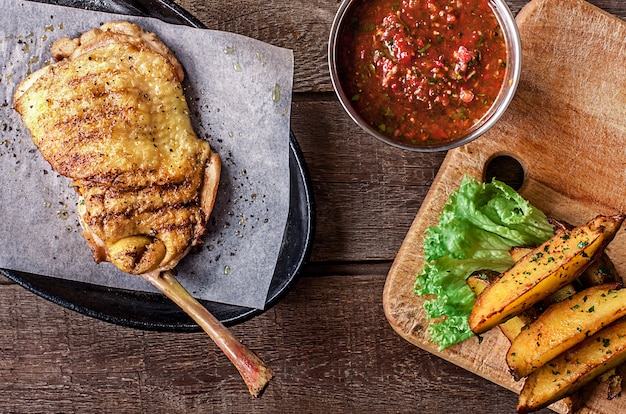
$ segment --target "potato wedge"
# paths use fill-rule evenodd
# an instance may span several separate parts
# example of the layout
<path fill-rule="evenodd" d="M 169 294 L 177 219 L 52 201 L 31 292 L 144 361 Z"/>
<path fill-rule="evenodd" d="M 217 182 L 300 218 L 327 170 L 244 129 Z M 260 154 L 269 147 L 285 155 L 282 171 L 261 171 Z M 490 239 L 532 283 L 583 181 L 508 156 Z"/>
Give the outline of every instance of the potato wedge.
<path fill-rule="evenodd" d="M 518 261 L 528 254 L 529 254 L 535 249 L 531 247 L 516 246 L 512 248 L 511 248 L 509 252 L 509 254 L 514 263 Z"/>
<path fill-rule="evenodd" d="M 487 277 L 481 274 L 473 274 L 466 279 L 467 286 L 468 285 L 474 294 L 478 296 L 482 291 L 488 287 L 491 282 Z"/>
<path fill-rule="evenodd" d="M 512 342 L 514 338 L 518 336 L 523 329 L 538 317 L 542 310 L 539 308 L 530 308 L 498 325 L 503 334 Z M 469 277 L 466 282 L 475 295 L 479 295 L 494 279 L 485 278 L 480 275 L 476 274 Z M 576 292 L 572 284 L 568 284 L 549 297 L 545 302 L 555 303 L 560 301 L 564 298 L 572 295 Z"/>
<path fill-rule="evenodd" d="M 511 318 L 505 322 L 499 325 L 499 327 L 504 335 L 511 341 L 518 335 L 525 326 L 532 322 L 532 319 L 524 314 L 520 314 Z M 478 275 L 471 275 L 466 281 L 471 290 L 478 296 L 490 283 L 489 280 Z"/>
<path fill-rule="evenodd" d="M 553 304 L 564 300 L 569 298 L 577 292 L 576 288 L 571 282 L 558 290 L 549 296 L 542 304 L 545 307 L 551 306 Z"/>
<path fill-rule="evenodd" d="M 588 287 L 612 282 L 621 281 L 621 278 L 618 276 L 616 268 L 607 254 L 603 252 L 600 256 L 591 263 L 579 277 L 580 284 L 584 287 Z M 513 247 L 509 253 L 513 261 L 516 262 L 526 255 L 530 253 L 533 249 L 529 247 Z"/>
<path fill-rule="evenodd" d="M 544 305 L 542 305 L 546 307 L 553 303 L 558 302 L 574 294 L 577 290 L 575 286 L 571 283 L 564 286 L 554 293 L 547 298 Z M 514 247 L 509 251 L 510 255 L 514 262 L 516 262 L 521 259 L 526 255 L 531 253 L 533 250 L 533 248 L 525 247 Z"/>
<path fill-rule="evenodd" d="M 581 275 L 579 279 L 582 285 L 587 287 L 614 282 L 621 282 L 621 279 L 618 274 L 615 266 L 606 253 L 604 253 L 595 260 L 589 266 Z"/>
<path fill-rule="evenodd" d="M 573 393 L 593 379 L 626 361 L 626 319 L 621 319 L 606 327 L 535 371 L 527 378 L 520 394 L 516 413 L 524 414 L 538 410 Z"/>
<path fill-rule="evenodd" d="M 565 285 L 575 280 L 596 257 L 601 254 L 604 248 L 614 237 L 624 219 L 624 214 L 614 216 L 598 216 L 585 225 L 578 227 L 571 231 L 554 236 L 518 261 L 497 280 L 488 287 L 477 297 L 469 318 L 469 326 L 475 334 L 483 333 L 548 297 Z"/>
<path fill-rule="evenodd" d="M 588 288 L 566 299 L 551 306 L 544 312 L 514 339 L 506 355 L 506 361 L 516 379 L 524 377 L 565 351 L 619 318 L 626 316 L 626 289 L 619 289 L 620 285 L 615 283 Z"/>
<path fill-rule="evenodd" d="M 510 342 L 529 324 L 538 316 L 531 310 L 523 313 L 514 317 L 499 325 L 500 330 L 507 338 Z M 489 272 L 480 272 L 467 278 L 467 283 L 471 290 L 477 295 L 479 294 L 495 279 L 493 274 L 489 274 Z M 562 402 L 566 408 L 568 414 L 574 414 L 580 405 L 580 396 L 576 393 L 562 399 Z"/>
<path fill-rule="evenodd" d="M 525 314 L 524 312 L 511 318 L 499 325 L 499 327 L 502 332 L 507 338 L 511 342 L 517 337 L 526 326 L 532 322 L 532 318 Z"/>

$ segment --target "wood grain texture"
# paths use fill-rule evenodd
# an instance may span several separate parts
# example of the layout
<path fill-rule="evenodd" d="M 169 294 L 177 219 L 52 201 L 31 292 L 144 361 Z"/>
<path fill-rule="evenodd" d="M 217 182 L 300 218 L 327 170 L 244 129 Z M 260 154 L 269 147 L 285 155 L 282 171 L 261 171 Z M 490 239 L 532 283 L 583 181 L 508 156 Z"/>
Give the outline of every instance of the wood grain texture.
<path fill-rule="evenodd" d="M 309 99 L 310 95 L 294 97 L 292 129 L 300 144 L 310 172 L 317 209 L 317 221 L 314 246 L 311 256 L 312 261 L 338 261 L 393 260 L 399 248 L 401 242 L 427 193 L 445 154 L 408 153 L 380 142 L 366 134 L 353 123 L 347 123 L 344 110 L 334 97 L 329 94 L 323 98 Z"/>
<path fill-rule="evenodd" d="M 316 269 L 312 267 L 284 300 L 265 314 L 231 329 L 252 348 L 257 350 L 276 372 L 276 377 L 260 400 L 250 398 L 236 371 L 203 333 L 173 334 L 137 331 L 93 320 L 64 309 L 38 298 L 15 285 L 0 285 L 0 297 L 18 305 L 0 313 L 0 338 L 2 392 L 0 396 L 0 410 L 4 413 L 58 412 L 71 413 L 92 413 L 100 411 L 120 413 L 243 413 L 287 413 L 432 412 L 463 413 L 449 406 L 450 402 L 466 400 L 463 407 L 480 411 L 488 400 L 491 412 L 512 412 L 517 397 L 494 384 L 484 383 L 477 387 L 477 378 L 464 370 L 410 344 L 395 334 L 386 322 L 380 301 L 385 275 L 377 274 L 314 276 Z"/>
<path fill-rule="evenodd" d="M 330 81 L 327 59 L 327 46 L 331 23 L 338 7 L 338 3 L 334 1 L 312 0 L 272 0 L 263 2 L 239 0 L 231 1 L 209 0 L 180 0 L 179 4 L 195 13 L 208 28 L 242 34 L 278 46 L 294 50 L 295 71 L 294 78 L 294 92 L 329 92 L 333 91 Z"/>
<path fill-rule="evenodd" d="M 416 276 L 423 264 L 422 239 L 426 227 L 436 224 L 438 216 L 450 193 L 457 188 L 464 174 L 482 179 L 485 168 L 490 159 L 502 154 L 511 155 L 523 165 L 526 177 L 519 192 L 548 215 L 574 223 L 584 223 L 598 214 L 612 214 L 626 211 L 626 200 L 622 189 L 626 183 L 626 152 L 623 121 L 626 111 L 624 92 L 623 61 L 626 56 L 625 44 L 626 26 L 622 21 L 587 3 L 577 0 L 535 0 L 522 9 L 517 18 L 522 38 L 524 67 L 517 94 L 504 118 L 484 137 L 462 148 L 449 152 L 435 181 L 401 248 L 387 279 L 384 297 L 385 310 L 392 326 L 409 341 L 432 352 L 438 352 L 428 339 L 422 299 L 410 294 Z M 523 382 L 514 382 L 503 359 L 509 343 L 497 329 L 485 335 L 482 344 L 475 338 L 438 354 L 511 390 L 519 390 Z M 588 400 L 588 408 L 599 414 L 626 411 L 626 399 L 594 398 Z M 624 246 L 626 240 L 623 229 L 607 251 L 621 274 L 626 274 Z M 602 71 L 597 70 L 601 56 Z"/>
<path fill-rule="evenodd" d="M 61 308 L 0 277 L 0 412 L 5 413 L 245 413 L 468 413 L 514 413 L 517 397 L 514 393 L 405 340 L 392 329 L 386 319 L 381 300 L 391 264 L 421 206 L 432 206 L 437 192 L 425 199 L 446 154 L 415 154 L 386 147 L 357 129 L 335 98 L 328 75 L 326 47 L 330 25 L 340 2 L 336 0 L 232 0 L 175 0 L 210 28 L 235 32 L 294 50 L 295 64 L 292 128 L 302 149 L 312 179 L 317 210 L 317 224 L 312 254 L 298 282 L 280 303 L 262 315 L 232 328 L 235 333 L 270 364 L 278 374 L 260 400 L 251 399 L 235 370 L 203 333 L 183 334 L 140 331 L 112 325 Z M 626 17 L 626 3 L 621 0 L 590 0 L 594 4 L 621 18 Z M 506 0 L 516 14 L 528 0 Z M 457 157 L 471 161 L 471 152 Z M 450 158 L 443 170 L 458 158 Z M 525 112 L 534 116 L 530 106 Z"/>

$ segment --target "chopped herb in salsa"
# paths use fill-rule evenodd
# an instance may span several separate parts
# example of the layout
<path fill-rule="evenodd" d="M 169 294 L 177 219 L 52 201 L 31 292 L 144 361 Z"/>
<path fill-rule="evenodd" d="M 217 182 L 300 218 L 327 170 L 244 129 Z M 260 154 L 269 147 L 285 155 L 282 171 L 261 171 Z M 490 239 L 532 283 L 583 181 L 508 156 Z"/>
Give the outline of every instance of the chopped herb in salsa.
<path fill-rule="evenodd" d="M 427 145 L 452 141 L 462 136 L 487 113 L 500 91 L 506 72 L 506 47 L 500 26 L 487 0 L 385 0 L 367 1 L 363 0 L 355 10 L 355 17 L 340 35 L 340 45 L 344 45 L 338 57 L 338 68 L 344 86 L 354 108 L 370 125 L 396 141 L 407 144 Z"/>

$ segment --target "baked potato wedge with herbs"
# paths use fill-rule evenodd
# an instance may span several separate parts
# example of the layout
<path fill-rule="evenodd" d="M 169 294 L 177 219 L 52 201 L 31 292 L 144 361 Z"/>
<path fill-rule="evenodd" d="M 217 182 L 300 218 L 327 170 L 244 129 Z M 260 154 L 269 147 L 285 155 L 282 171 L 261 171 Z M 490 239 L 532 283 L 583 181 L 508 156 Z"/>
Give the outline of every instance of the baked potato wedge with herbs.
<path fill-rule="evenodd" d="M 574 294 L 577 290 L 573 283 L 571 283 L 564 286 L 554 293 L 547 298 L 544 302 L 543 306 L 546 307 L 553 303 L 558 302 Z M 510 255 L 514 262 L 516 262 L 521 259 L 526 255 L 532 252 L 533 249 L 528 247 L 515 247 L 510 250 Z"/>
<path fill-rule="evenodd" d="M 512 341 L 521 331 L 524 327 L 531 323 L 538 314 L 538 312 L 533 312 L 532 310 L 528 310 L 515 316 L 500 324 L 499 327 L 502 333 L 506 336 L 509 341 Z M 480 273 L 471 275 L 466 281 L 467 284 L 477 297 L 496 278 L 492 279 L 485 277 Z"/>
<path fill-rule="evenodd" d="M 536 370 L 527 377 L 520 394 L 517 409 L 518 414 L 524 414 L 539 410 L 575 392 L 595 378 L 612 369 L 626 361 L 626 319 L 622 318 L 601 330 Z"/>
<path fill-rule="evenodd" d="M 625 215 L 598 216 L 585 225 L 566 231 L 560 232 L 530 252 L 502 274 L 500 278 L 490 285 L 477 297 L 469 317 L 469 328 L 476 334 L 483 333 L 538 303 L 573 281 L 602 253 L 604 248 L 614 237 L 624 220 Z"/>
<path fill-rule="evenodd" d="M 600 256 L 591 263 L 579 277 L 577 283 L 584 288 L 612 282 L 621 282 L 621 278 L 619 278 L 616 268 L 607 254 L 603 252 Z M 510 250 L 510 256 L 515 263 L 534 249 L 529 247 L 515 247 Z M 566 289 L 561 294 L 566 294 Z M 573 285 L 570 289 L 575 288 Z"/>
<path fill-rule="evenodd" d="M 521 314 L 514 317 L 499 325 L 500 330 L 507 338 L 511 342 L 518 336 L 521 331 L 537 317 L 538 313 L 532 310 L 528 310 Z M 471 290 L 477 295 L 481 293 L 495 278 L 492 273 L 478 272 L 469 277 L 466 281 Z M 579 403 L 579 395 L 574 394 L 562 398 L 562 402 L 566 407 L 568 414 L 576 413 Z"/>
<path fill-rule="evenodd" d="M 554 304 L 549 307 L 513 340 L 506 356 L 507 363 L 516 379 L 524 377 L 583 340 L 592 335 L 619 318 L 626 316 L 626 289 L 620 289 L 620 284 L 612 283 L 588 288 L 560 302 Z"/>
<path fill-rule="evenodd" d="M 507 338 L 511 342 L 518 336 L 520 332 L 533 322 L 540 315 L 542 311 L 541 307 L 537 306 L 524 311 L 524 312 L 517 315 L 498 325 L 501 331 Z M 495 277 L 488 277 L 482 272 L 478 272 L 467 278 L 466 282 L 475 295 L 479 295 L 491 283 L 497 278 Z M 572 284 L 568 284 L 552 295 L 544 302 L 549 303 L 556 303 L 577 292 Z"/>

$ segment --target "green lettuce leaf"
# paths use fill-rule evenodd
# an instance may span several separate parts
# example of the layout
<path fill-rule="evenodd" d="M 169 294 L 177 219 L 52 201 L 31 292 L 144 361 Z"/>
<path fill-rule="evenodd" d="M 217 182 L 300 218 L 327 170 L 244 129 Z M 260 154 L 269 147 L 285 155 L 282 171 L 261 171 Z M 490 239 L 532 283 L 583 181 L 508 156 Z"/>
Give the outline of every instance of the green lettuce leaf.
<path fill-rule="evenodd" d="M 436 295 L 431 299 L 427 299 L 424 305 L 428 318 L 432 319 L 429 325 L 430 340 L 439 345 L 440 350 L 465 340 L 473 336 L 468 324 L 468 317 L 476 297 L 464 281 L 475 271 L 488 270 L 502 272 L 513 264 L 508 251 L 515 246 L 537 246 L 553 235 L 553 229 L 544 213 L 533 206 L 511 187 L 495 179 L 490 183 L 481 183 L 472 178 L 464 177 L 458 190 L 452 194 L 440 215 L 438 224 L 426 230 L 424 241 L 425 266 L 416 278 L 415 293 L 419 295 Z"/>

